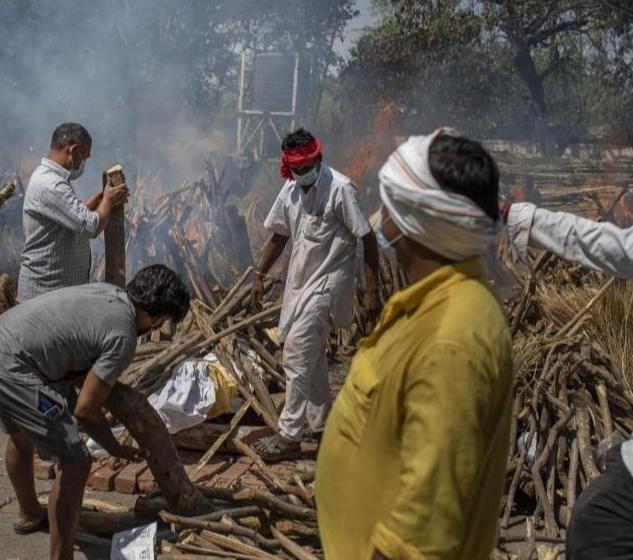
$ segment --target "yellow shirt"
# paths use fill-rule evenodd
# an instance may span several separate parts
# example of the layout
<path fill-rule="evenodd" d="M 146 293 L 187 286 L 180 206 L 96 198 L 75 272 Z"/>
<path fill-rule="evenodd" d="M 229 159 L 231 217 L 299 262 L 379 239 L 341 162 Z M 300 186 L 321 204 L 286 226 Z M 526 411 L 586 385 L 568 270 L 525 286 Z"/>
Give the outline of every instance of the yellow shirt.
<path fill-rule="evenodd" d="M 391 560 L 487 560 L 493 549 L 508 448 L 513 376 L 510 334 L 502 311 L 484 278 L 479 258 L 441 268 L 423 280 L 394 295 L 386 305 L 377 329 L 363 342 L 352 363 L 349 375 L 329 417 L 317 463 L 316 496 L 320 531 L 326 560 L 369 560 L 375 549 Z"/>

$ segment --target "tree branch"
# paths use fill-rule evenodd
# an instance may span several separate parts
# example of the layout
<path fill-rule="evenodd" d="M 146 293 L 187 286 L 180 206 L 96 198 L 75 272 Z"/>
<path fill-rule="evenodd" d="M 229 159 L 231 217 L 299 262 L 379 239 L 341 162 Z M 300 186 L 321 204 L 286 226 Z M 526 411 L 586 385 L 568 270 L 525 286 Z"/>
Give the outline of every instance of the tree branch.
<path fill-rule="evenodd" d="M 581 20 L 567 21 L 562 22 L 557 25 L 534 34 L 526 40 L 528 47 L 531 47 L 543 42 L 549 38 L 565 31 L 579 30 L 586 26 L 589 21 L 585 19 L 579 19 Z"/>

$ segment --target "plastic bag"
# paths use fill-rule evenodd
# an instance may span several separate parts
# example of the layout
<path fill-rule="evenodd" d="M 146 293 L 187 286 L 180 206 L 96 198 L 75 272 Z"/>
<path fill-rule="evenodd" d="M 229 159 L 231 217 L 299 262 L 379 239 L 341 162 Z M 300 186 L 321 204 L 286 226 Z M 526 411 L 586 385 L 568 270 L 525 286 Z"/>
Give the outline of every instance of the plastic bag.
<path fill-rule="evenodd" d="M 112 537 L 112 542 L 110 560 L 154 560 L 154 550 L 156 538 L 157 522 L 116 533 Z"/>

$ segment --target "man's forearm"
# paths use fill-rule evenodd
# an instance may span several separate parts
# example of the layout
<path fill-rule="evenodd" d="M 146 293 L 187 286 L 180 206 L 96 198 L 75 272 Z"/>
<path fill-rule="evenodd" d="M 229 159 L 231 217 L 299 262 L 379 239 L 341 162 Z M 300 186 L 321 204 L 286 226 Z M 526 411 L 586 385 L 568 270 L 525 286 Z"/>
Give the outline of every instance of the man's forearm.
<path fill-rule="evenodd" d="M 100 412 L 100 418 L 95 417 L 85 418 L 79 418 L 81 428 L 111 455 L 115 455 L 120 445 L 112 433 L 110 428 L 104 415 Z"/>
<path fill-rule="evenodd" d="M 258 265 L 257 269 L 261 274 L 266 274 L 274 264 L 283 252 L 289 238 L 278 234 L 273 234 L 270 240 L 265 245 L 262 256 Z"/>
<path fill-rule="evenodd" d="M 103 191 L 99 191 L 86 200 L 84 202 L 85 206 L 92 211 L 96 211 L 102 199 Z"/>
<path fill-rule="evenodd" d="M 379 255 L 377 243 L 374 232 L 373 231 L 362 238 L 363 244 L 364 254 L 365 270 L 368 287 L 377 288 L 379 279 Z"/>
<path fill-rule="evenodd" d="M 99 217 L 99 225 L 96 232 L 95 237 L 101 234 L 105 229 L 109 220 L 113 208 L 111 204 L 107 199 L 103 198 L 99 204 L 96 210 L 95 210 Z"/>

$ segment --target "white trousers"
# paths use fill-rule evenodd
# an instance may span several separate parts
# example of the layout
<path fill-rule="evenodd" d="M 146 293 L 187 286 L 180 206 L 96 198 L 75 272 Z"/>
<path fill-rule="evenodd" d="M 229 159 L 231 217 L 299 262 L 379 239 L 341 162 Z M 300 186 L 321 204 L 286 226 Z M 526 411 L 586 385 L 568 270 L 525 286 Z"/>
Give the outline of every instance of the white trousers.
<path fill-rule="evenodd" d="M 331 295 L 322 293 L 311 296 L 305 307 L 292 324 L 286 336 L 283 352 L 283 364 L 286 380 L 286 402 L 279 419 L 279 433 L 285 438 L 297 441 L 301 441 L 306 415 L 311 429 L 314 433 L 323 431 L 331 403 L 326 346 L 331 327 L 329 308 Z"/>

